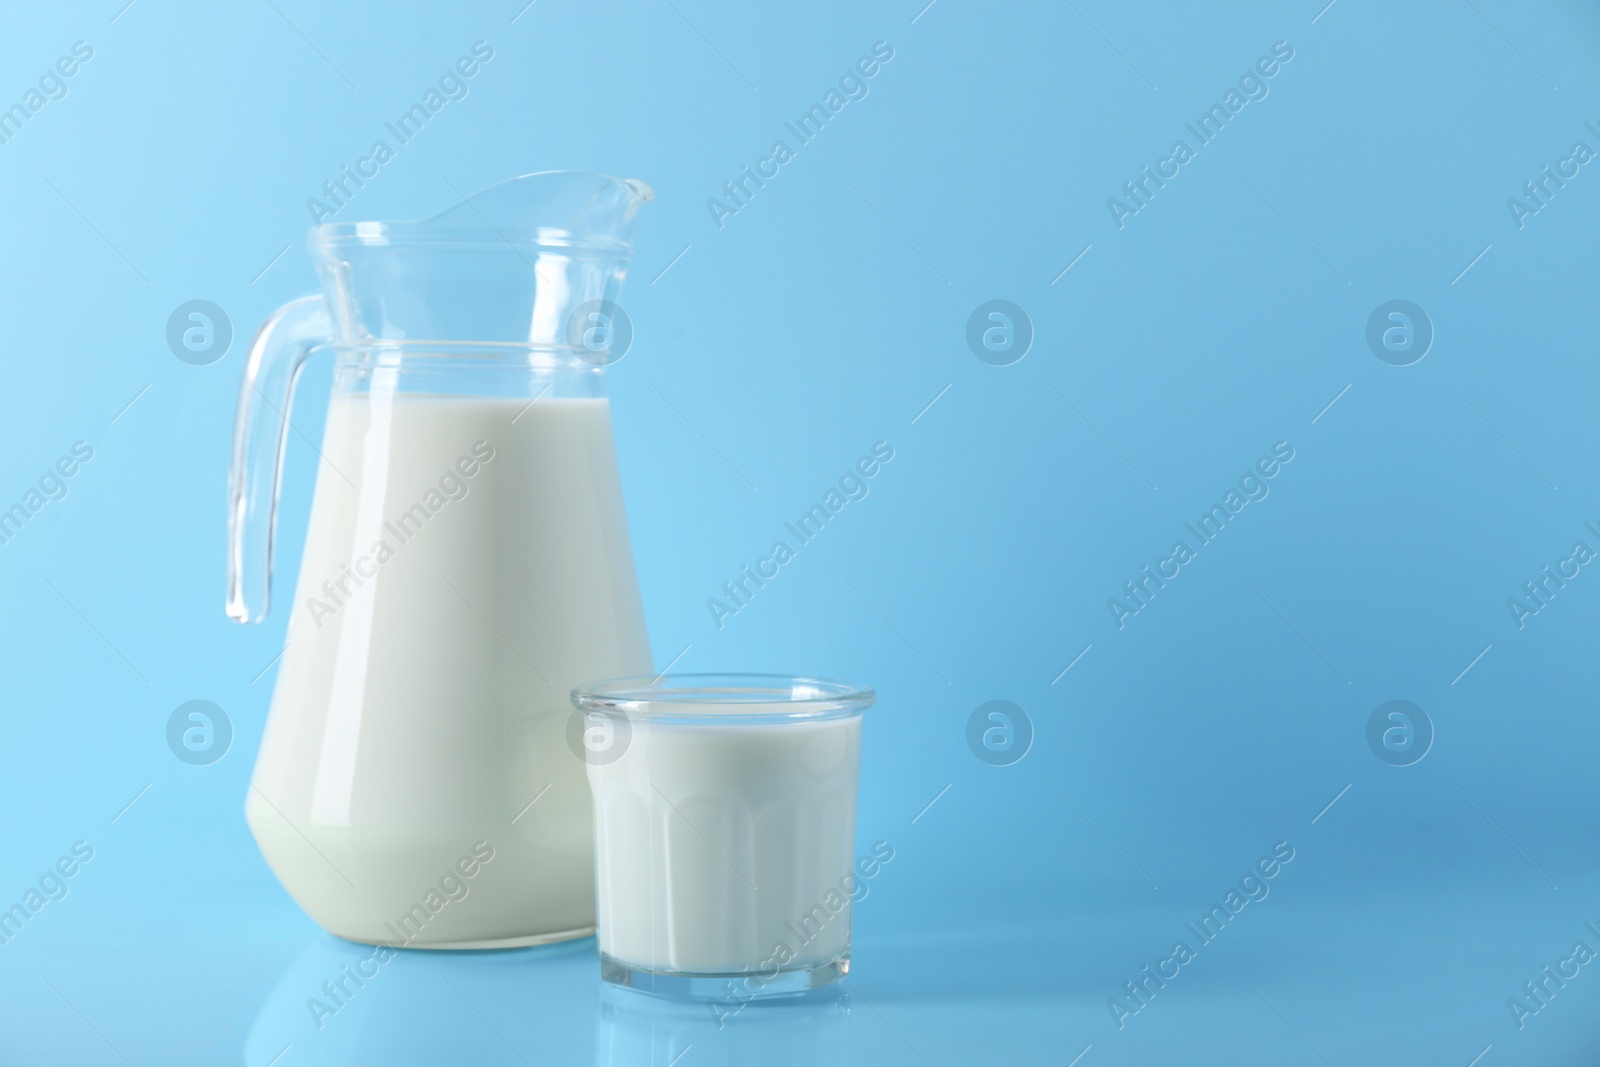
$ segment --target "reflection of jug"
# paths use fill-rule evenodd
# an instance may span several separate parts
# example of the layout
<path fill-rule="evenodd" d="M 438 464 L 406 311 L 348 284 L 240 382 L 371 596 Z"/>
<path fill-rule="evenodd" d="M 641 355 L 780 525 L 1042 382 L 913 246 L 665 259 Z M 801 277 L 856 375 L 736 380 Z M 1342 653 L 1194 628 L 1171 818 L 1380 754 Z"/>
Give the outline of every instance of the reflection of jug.
<path fill-rule="evenodd" d="M 582 936 L 594 927 L 590 802 L 581 752 L 569 746 L 567 693 L 578 681 L 649 672 L 650 656 L 630 550 L 603 379 L 634 216 L 652 192 L 641 182 L 553 171 L 507 181 L 426 222 L 330 224 L 312 232 L 326 296 L 295 300 L 271 317 L 254 340 L 241 386 L 230 491 L 230 617 L 256 622 L 266 610 L 279 469 L 294 378 L 313 348 L 331 347 L 337 362 L 309 528 L 277 684 L 246 806 L 248 823 L 267 862 L 294 899 L 328 931 L 353 940 L 428 947 L 502 947 Z"/>
<path fill-rule="evenodd" d="M 477 1067 L 527 1067 L 530 1054 L 541 1064 L 588 1064 L 593 1058 L 596 962 L 590 946 L 572 943 L 504 953 L 419 953 L 343 942 L 319 932 L 310 937 L 264 999 L 245 1038 L 241 1067 L 350 1067 L 357 1064 L 390 1067 L 438 1067 L 443 1064 Z"/>

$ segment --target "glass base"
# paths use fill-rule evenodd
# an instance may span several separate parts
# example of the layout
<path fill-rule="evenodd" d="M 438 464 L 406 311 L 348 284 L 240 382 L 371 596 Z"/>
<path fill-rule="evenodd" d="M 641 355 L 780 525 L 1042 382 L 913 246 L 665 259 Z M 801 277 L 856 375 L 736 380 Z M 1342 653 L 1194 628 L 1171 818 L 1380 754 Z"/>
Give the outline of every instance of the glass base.
<path fill-rule="evenodd" d="M 660 996 L 690 999 L 734 1001 L 797 996 L 842 980 L 849 972 L 849 955 L 831 961 L 781 970 L 773 976 L 757 972 L 701 973 L 649 970 L 626 963 L 600 952 L 601 976 L 605 982 Z"/>

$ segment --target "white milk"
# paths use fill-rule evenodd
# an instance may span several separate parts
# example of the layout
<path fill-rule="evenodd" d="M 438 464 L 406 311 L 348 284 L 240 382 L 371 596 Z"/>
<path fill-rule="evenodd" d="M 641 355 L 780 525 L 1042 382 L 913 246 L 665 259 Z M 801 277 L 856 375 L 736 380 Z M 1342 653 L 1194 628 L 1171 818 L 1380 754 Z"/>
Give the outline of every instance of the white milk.
<path fill-rule="evenodd" d="M 861 720 L 859 715 L 819 721 L 743 724 L 673 724 L 633 715 L 628 749 L 616 762 L 588 766 L 596 811 L 599 946 L 603 954 L 641 970 L 713 974 L 799 969 L 847 957 Z M 695 714 L 737 711 L 727 705 L 682 704 L 672 711 Z"/>
<path fill-rule="evenodd" d="M 269 865 L 299 904 L 329 931 L 354 940 L 452 947 L 534 943 L 587 933 L 594 922 L 591 806 L 582 761 L 567 744 L 568 690 L 580 681 L 649 671 L 650 658 L 628 539 L 606 400 L 528 400 L 339 394 L 330 405 L 320 470 L 288 637 L 247 806 L 248 823 Z"/>

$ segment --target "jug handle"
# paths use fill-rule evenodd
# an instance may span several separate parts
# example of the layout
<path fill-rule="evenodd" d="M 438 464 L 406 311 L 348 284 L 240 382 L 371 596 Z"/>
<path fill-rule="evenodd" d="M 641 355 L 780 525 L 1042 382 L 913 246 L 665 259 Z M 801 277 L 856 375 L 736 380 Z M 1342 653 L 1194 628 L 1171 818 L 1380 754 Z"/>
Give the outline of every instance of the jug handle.
<path fill-rule="evenodd" d="M 294 387 L 310 350 L 331 340 L 331 322 L 325 300 L 321 295 L 297 299 L 276 310 L 255 334 L 245 366 L 238 397 L 230 473 L 228 513 L 228 584 L 226 610 L 232 620 L 246 624 L 260 621 L 268 610 L 278 497 Z"/>

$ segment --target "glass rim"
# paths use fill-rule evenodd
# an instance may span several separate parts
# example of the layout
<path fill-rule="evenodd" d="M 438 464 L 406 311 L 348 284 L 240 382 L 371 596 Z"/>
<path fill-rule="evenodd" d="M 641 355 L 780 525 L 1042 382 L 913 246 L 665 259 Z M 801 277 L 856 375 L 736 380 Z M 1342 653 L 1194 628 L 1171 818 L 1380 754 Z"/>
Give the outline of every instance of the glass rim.
<path fill-rule="evenodd" d="M 767 673 L 707 672 L 628 677 L 591 682 L 575 687 L 570 694 L 571 704 L 582 712 L 619 713 L 646 721 L 719 724 L 808 721 L 857 717 L 876 701 L 876 693 L 871 689 L 828 678 Z"/>

